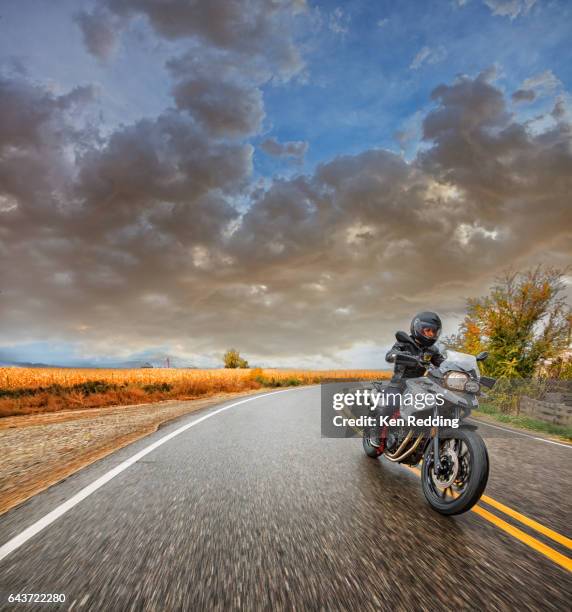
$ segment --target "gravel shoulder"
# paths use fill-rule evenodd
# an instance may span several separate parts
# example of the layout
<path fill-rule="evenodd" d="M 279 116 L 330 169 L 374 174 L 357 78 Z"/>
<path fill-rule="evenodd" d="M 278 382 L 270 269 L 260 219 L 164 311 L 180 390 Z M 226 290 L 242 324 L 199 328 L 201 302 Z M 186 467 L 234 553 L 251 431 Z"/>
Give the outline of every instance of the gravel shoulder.
<path fill-rule="evenodd" d="M 128 406 L 120 406 L 4 418 L 0 420 L 0 515 L 54 484 L 66 478 L 78 470 L 158 429 L 161 424 L 187 414 L 236 397 L 255 394 L 260 392 L 250 390 L 245 392 L 216 394 L 207 398 L 184 401 L 170 400 L 158 403 Z"/>

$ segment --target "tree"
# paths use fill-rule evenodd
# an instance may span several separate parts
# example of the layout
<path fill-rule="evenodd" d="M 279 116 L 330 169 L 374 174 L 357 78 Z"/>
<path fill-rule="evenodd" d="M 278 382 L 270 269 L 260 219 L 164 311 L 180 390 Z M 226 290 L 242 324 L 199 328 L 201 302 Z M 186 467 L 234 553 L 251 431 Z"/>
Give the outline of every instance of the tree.
<path fill-rule="evenodd" d="M 540 266 L 520 273 L 507 273 L 496 281 L 488 296 L 475 299 L 469 299 L 467 303 L 467 313 L 458 333 L 446 340 L 447 346 L 472 354 L 486 349 L 489 353 L 489 358 L 484 364 L 485 373 L 498 377 L 509 377 L 528 378 L 532 377 L 541 361 L 555 357 L 570 344 L 571 314 L 564 295 L 564 271 Z"/>
<path fill-rule="evenodd" d="M 232 348 L 225 353 L 224 358 L 224 362 L 225 368 L 248 368 L 249 366 L 247 361 L 240 356 L 239 352 L 236 349 Z"/>

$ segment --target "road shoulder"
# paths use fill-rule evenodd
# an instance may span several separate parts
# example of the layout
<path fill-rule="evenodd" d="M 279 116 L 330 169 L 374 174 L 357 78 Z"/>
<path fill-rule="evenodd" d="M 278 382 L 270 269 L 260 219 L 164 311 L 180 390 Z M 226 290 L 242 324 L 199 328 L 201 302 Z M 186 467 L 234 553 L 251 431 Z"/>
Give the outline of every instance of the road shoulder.
<path fill-rule="evenodd" d="M 0 420 L 0 453 L 2 457 L 0 464 L 0 515 L 96 461 L 154 432 L 164 424 L 194 412 L 241 396 L 256 395 L 267 390 L 217 394 L 208 398 L 184 401 L 170 400 L 164 402 L 131 406 L 120 406 L 60 413 L 7 418 Z"/>

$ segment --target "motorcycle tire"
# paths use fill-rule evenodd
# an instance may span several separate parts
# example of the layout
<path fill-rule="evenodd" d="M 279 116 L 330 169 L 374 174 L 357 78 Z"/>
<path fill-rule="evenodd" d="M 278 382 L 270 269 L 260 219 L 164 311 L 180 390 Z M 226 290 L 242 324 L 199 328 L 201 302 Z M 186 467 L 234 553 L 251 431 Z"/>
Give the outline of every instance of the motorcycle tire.
<path fill-rule="evenodd" d="M 453 434 L 444 436 L 443 441 L 454 439 L 463 442 L 466 446 L 470 455 L 471 466 L 467 484 L 463 492 L 456 497 L 452 496 L 449 500 L 447 496 L 441 497 L 436 491 L 436 487 L 432 477 L 433 463 L 433 441 L 430 442 L 425 450 L 422 469 L 422 487 L 426 500 L 433 509 L 442 514 L 448 516 L 457 515 L 468 511 L 477 503 L 484 491 L 488 480 L 489 470 L 489 462 L 487 448 L 479 434 L 469 430 L 460 429 Z"/>
<path fill-rule="evenodd" d="M 381 455 L 383 451 L 378 447 L 371 445 L 370 439 L 369 432 L 365 431 L 363 433 L 362 440 L 363 448 L 366 455 L 371 458 L 377 458 Z"/>

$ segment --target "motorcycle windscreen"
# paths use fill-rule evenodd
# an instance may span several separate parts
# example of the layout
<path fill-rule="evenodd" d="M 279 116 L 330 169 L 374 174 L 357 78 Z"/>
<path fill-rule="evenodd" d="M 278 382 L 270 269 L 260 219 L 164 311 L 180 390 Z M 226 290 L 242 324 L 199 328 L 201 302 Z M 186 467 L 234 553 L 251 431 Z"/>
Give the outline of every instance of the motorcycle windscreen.
<path fill-rule="evenodd" d="M 448 349 L 447 348 L 445 361 L 440 365 L 439 369 L 444 373 L 453 370 L 458 371 L 460 370 L 472 373 L 476 376 L 477 379 L 480 378 L 480 371 L 475 356 Z"/>

